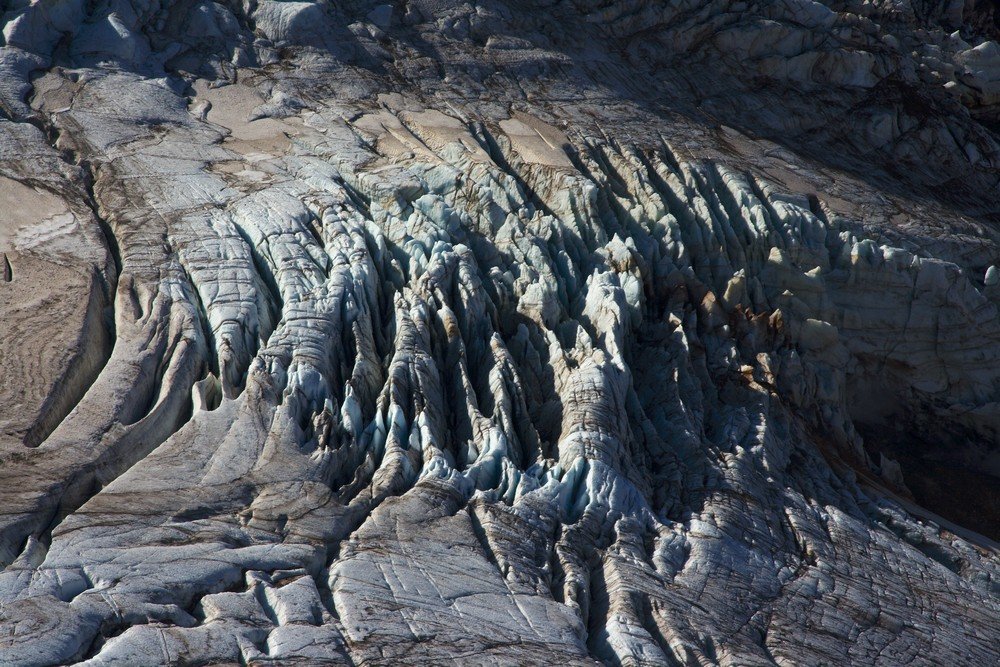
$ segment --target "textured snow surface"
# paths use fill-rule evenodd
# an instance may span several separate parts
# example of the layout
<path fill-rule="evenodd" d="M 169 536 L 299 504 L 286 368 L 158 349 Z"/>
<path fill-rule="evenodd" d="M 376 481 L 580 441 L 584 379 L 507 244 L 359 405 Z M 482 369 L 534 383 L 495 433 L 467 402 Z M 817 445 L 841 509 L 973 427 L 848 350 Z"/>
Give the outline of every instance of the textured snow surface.
<path fill-rule="evenodd" d="M 743 665 L 996 665 L 1000 655 L 1000 413 L 1000 134 L 1000 49 L 992 4 L 975 1 L 484 0 L 320 1 L 0 0 L 0 665 L 303 665 L 482 664 Z"/>

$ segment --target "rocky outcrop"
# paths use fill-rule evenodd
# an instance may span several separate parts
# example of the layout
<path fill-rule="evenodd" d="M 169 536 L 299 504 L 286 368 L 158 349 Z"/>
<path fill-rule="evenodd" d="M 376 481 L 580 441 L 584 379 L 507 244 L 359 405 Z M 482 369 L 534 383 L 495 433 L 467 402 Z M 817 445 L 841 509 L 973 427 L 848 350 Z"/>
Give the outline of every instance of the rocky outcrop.
<path fill-rule="evenodd" d="M 0 665 L 323 664 L 989 664 L 999 657 L 997 520 L 1000 339 L 992 84 L 995 46 L 977 3 L 690 2 L 540 3 L 111 2 L 44 1 L 4 5 L 0 73 L 0 374 Z"/>

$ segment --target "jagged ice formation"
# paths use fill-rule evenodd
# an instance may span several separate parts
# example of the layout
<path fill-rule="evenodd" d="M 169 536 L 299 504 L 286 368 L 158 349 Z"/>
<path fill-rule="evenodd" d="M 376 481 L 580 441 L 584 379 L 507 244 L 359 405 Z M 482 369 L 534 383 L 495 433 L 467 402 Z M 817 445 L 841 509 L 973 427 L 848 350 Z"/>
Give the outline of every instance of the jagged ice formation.
<path fill-rule="evenodd" d="M 1000 349 L 1000 144 L 1000 49 L 994 4 L 983 1 L 498 0 L 316 1 L 0 0 L 0 665 L 611 664 L 615 665 L 994 664 L 1000 659 Z"/>

